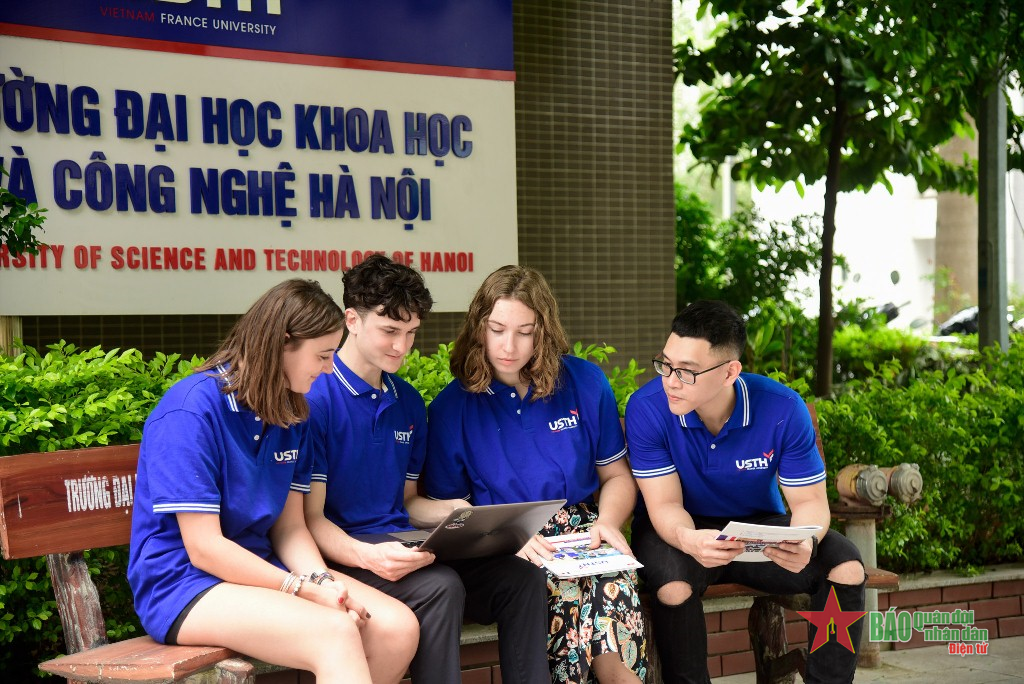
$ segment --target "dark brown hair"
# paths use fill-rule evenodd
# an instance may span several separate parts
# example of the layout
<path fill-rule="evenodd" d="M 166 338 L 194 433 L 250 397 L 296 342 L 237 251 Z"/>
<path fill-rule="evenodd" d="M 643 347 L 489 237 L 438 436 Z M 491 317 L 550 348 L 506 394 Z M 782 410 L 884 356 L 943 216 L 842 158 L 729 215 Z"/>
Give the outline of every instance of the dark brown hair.
<path fill-rule="evenodd" d="M 314 280 L 292 279 L 279 284 L 261 296 L 235 324 L 220 347 L 197 371 L 210 371 L 223 364 L 227 369 L 222 375 L 226 381 L 223 391 L 236 393 L 238 401 L 256 413 L 268 424 L 285 427 L 307 420 L 309 410 L 304 396 L 289 389 L 281 360 L 284 350 L 301 344 L 304 340 L 318 338 L 341 330 L 345 323 L 344 314 L 331 297 Z"/>
<path fill-rule="evenodd" d="M 343 300 L 345 308 L 354 308 L 362 318 L 369 312 L 378 313 L 393 320 L 409 321 L 413 313 L 423 320 L 431 310 L 433 301 L 421 274 L 410 267 L 393 261 L 386 256 L 374 254 L 344 274 L 342 280 L 344 289 Z"/>
<path fill-rule="evenodd" d="M 486 358 L 485 339 L 487 321 L 497 301 L 505 298 L 519 301 L 536 313 L 533 356 L 521 372 L 523 380 L 533 385 L 533 400 L 549 396 L 555 391 L 562 364 L 561 357 L 569 351 L 567 339 L 559 318 L 558 304 L 546 280 L 540 272 L 528 267 L 509 265 L 500 268 L 486 278 L 474 296 L 451 353 L 450 366 L 452 373 L 469 392 L 484 392 L 493 379 L 493 370 Z"/>

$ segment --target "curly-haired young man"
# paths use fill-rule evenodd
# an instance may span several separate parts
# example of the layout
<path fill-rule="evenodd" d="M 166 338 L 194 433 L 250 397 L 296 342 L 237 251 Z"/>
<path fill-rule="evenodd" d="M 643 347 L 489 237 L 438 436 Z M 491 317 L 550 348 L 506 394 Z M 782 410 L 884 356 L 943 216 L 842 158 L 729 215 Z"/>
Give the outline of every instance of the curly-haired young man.
<path fill-rule="evenodd" d="M 315 457 L 310 493 L 306 498 L 306 522 L 330 567 L 399 599 L 414 611 L 420 623 L 419 648 L 410 668 L 415 682 L 459 682 L 459 640 L 465 591 L 455 571 L 434 562 L 434 555 L 404 547 L 400 542 L 368 543 L 351 536 L 363 533 L 383 533 L 412 529 L 409 512 L 426 505 L 450 511 L 456 502 L 429 501 L 415 494 L 426 445 L 426 414 L 423 400 L 414 387 L 395 375 L 411 348 L 422 318 L 429 314 L 433 301 L 419 272 L 380 255 L 373 255 L 343 275 L 346 336 L 334 359 L 332 371 L 316 380 L 307 398 L 310 406 L 309 438 Z"/>
<path fill-rule="evenodd" d="M 410 668 L 414 684 L 458 684 L 461 680 L 459 649 L 464 607 L 471 606 L 470 616 L 486 616 L 487 622 L 496 621 L 502 637 L 500 658 L 504 683 L 531 684 L 546 678 L 545 627 L 546 587 L 543 577 L 506 572 L 510 558 L 502 556 L 460 561 L 460 571 L 438 562 L 430 552 L 410 549 L 397 542 L 371 543 L 355 538 L 362 534 L 377 534 L 413 529 L 410 520 L 422 526 L 436 524 L 467 501 L 461 499 L 433 500 L 417 495 L 417 483 L 425 458 L 427 438 L 426 409 L 417 389 L 395 375 L 410 350 L 421 321 L 431 310 L 432 299 L 419 272 L 376 254 L 347 272 L 343 278 L 347 335 L 335 357 L 332 372 L 318 379 L 307 396 L 310 406 L 310 443 L 315 455 L 310 494 L 306 498 L 306 522 L 330 566 L 402 601 L 414 611 L 420 623 L 419 646 Z"/>

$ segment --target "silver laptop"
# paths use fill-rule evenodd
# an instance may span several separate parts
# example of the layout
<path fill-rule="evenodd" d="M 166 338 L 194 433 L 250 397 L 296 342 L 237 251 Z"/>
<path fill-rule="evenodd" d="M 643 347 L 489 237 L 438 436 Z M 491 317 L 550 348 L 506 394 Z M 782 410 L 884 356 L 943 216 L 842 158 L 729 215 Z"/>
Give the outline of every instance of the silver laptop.
<path fill-rule="evenodd" d="M 566 503 L 565 499 L 532 502 L 471 506 L 454 510 L 433 530 L 419 530 L 374 534 L 354 534 L 353 538 L 372 543 L 400 541 L 407 546 L 429 551 L 435 554 L 439 560 L 454 560 L 517 553 L 527 541 L 541 530 L 547 521 Z"/>

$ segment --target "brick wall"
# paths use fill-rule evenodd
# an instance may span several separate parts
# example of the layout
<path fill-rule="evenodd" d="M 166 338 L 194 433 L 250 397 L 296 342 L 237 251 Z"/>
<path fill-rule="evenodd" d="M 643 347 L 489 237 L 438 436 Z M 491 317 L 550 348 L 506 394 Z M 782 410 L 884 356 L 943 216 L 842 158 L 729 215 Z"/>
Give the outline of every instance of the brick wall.
<path fill-rule="evenodd" d="M 989 640 L 1024 635 L 1024 580 L 988 581 L 950 586 L 940 586 L 878 594 L 879 611 L 894 607 L 898 610 L 950 612 L 957 609 L 974 610 L 975 626 L 988 630 Z M 755 671 L 747 629 L 748 608 L 709 612 L 705 615 L 708 632 L 708 667 L 711 678 Z M 786 610 L 787 636 L 790 648 L 807 646 L 807 621 L 793 611 Z M 909 642 L 892 644 L 896 650 L 936 645 L 936 642 L 925 642 L 921 632 L 916 631 Z M 888 644 L 882 644 L 883 651 Z"/>
<path fill-rule="evenodd" d="M 620 351 L 616 364 L 632 358 L 646 360 L 665 343 L 674 309 L 674 210 L 672 164 L 671 2 L 623 3 L 616 0 L 559 2 L 516 0 L 514 6 L 517 178 L 520 263 L 538 268 L 545 274 L 558 297 L 569 339 L 614 344 Z"/>
<path fill-rule="evenodd" d="M 1024 635 L 1024 580 L 1002 581 L 902 591 L 879 595 L 879 610 L 888 610 L 891 606 L 898 610 L 921 611 L 933 611 L 974 610 L 974 627 L 988 630 L 989 639 Z M 905 643 L 894 643 L 895 650 L 935 645 L 934 641 L 925 643 L 922 632 L 915 631 L 912 639 Z"/>

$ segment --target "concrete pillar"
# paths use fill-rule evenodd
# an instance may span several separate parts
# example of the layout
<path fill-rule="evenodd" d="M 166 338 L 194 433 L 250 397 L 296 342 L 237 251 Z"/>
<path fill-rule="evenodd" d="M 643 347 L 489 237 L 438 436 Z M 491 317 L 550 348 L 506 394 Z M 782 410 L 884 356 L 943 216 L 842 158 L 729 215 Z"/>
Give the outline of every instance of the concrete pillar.
<path fill-rule="evenodd" d="M 861 553 L 864 566 L 877 567 L 876 540 L 876 524 L 874 519 L 847 519 L 845 527 L 845 535 L 858 549 Z M 858 647 L 858 667 L 876 668 L 881 666 L 880 643 L 872 643 L 869 638 L 871 633 L 866 623 L 862 632 L 861 642 Z M 878 611 L 878 591 L 874 589 L 867 589 L 866 594 L 864 611 Z M 867 621 L 868 615 L 861 619 Z"/>
<path fill-rule="evenodd" d="M 935 324 L 940 323 L 957 311 L 978 301 L 978 203 L 973 195 L 956 192 L 940 192 L 937 196 L 937 207 L 935 249 L 935 272 L 937 279 L 934 296 L 935 302 Z M 940 148 L 941 155 L 948 161 L 962 163 L 966 154 L 973 160 L 978 156 L 977 140 L 960 137 L 951 140 Z"/>
<path fill-rule="evenodd" d="M 23 337 L 21 317 L 13 316 L 0 316 L 0 353 L 13 356 L 21 351 L 14 347 L 14 339 Z"/>

